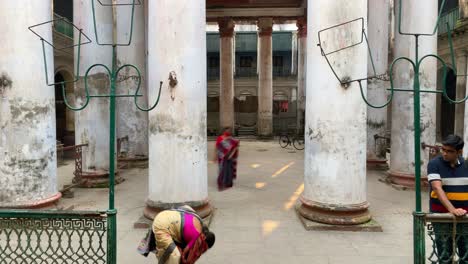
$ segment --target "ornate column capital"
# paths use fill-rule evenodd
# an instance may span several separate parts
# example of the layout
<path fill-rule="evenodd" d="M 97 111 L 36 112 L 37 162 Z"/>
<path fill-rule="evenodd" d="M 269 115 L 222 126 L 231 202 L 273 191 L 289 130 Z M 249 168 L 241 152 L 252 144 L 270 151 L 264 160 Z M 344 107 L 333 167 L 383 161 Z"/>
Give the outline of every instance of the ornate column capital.
<path fill-rule="evenodd" d="M 218 23 L 220 35 L 220 37 L 233 37 L 234 33 L 234 29 L 235 25 L 233 20 L 229 17 L 223 17 L 225 18 L 220 18 L 218 19 Z"/>
<path fill-rule="evenodd" d="M 259 36 L 271 36 L 273 31 L 273 19 L 271 18 L 259 18 L 257 23 L 259 34 Z"/>
<path fill-rule="evenodd" d="M 307 21 L 306 17 L 300 17 L 302 18 L 298 18 L 298 20 L 296 22 L 297 28 L 298 26 L 298 32 L 297 30 L 298 36 L 299 38 L 303 38 L 307 37 Z"/>

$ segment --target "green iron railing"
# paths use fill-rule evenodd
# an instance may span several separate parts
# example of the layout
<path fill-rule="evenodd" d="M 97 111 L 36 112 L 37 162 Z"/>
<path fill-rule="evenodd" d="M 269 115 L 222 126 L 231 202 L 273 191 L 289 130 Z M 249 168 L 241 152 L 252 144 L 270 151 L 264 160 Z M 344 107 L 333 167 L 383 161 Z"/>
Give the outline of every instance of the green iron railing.
<path fill-rule="evenodd" d="M 427 259 L 432 264 L 440 263 L 444 264 L 463 263 L 468 263 L 468 216 L 455 218 L 452 214 L 426 214 L 425 219 L 428 235 L 431 241 L 431 250 Z"/>
<path fill-rule="evenodd" d="M 46 82 L 48 86 L 61 85 L 64 101 L 67 107 L 74 111 L 84 110 L 92 98 L 109 98 L 109 205 L 106 211 L 88 211 L 84 212 L 74 211 L 33 210 L 0 210 L 0 264 L 29 263 L 104 263 L 117 264 L 117 212 L 114 199 L 115 185 L 115 163 L 116 159 L 115 140 L 116 114 L 115 110 L 116 98 L 127 97 L 133 98 L 137 108 L 143 111 L 150 111 L 157 106 L 161 95 L 162 81 L 160 84 L 158 96 L 155 103 L 149 108 L 141 107 L 137 99 L 143 96 L 140 94 L 141 76 L 139 69 L 132 65 L 128 64 L 117 67 L 116 50 L 118 46 L 130 46 L 132 37 L 135 5 L 141 5 L 140 0 L 127 0 L 132 3 L 122 4 L 116 4 L 115 0 L 110 4 L 103 4 L 100 0 L 91 0 L 94 27 L 97 45 L 112 46 L 112 67 L 110 68 L 103 64 L 98 63 L 89 67 L 84 76 L 80 76 L 79 70 L 81 46 L 92 42 L 81 30 L 71 23 L 74 30 L 79 31 L 77 44 L 59 48 L 54 46 L 51 42 L 46 40 L 35 31 L 36 27 L 48 24 L 56 25 L 56 19 L 29 27 L 32 32 L 40 38 L 42 44 Z M 95 1 L 98 1 L 101 6 L 108 6 L 114 9 L 118 6 L 132 6 L 129 38 L 128 42 L 121 44 L 115 43 L 116 35 L 113 36 L 113 43 L 101 43 L 98 38 L 96 20 Z M 46 53 L 46 44 L 57 50 L 76 48 L 76 66 L 75 79 L 71 81 L 53 83 L 49 83 Z M 109 80 L 109 94 L 90 94 L 89 90 L 88 77 L 91 70 L 98 67 L 103 68 Z M 135 94 L 116 94 L 116 81 L 121 71 L 133 69 L 138 76 Z M 76 83 L 80 78 L 84 79 L 84 103 L 80 106 L 73 106 L 69 104 L 65 87 L 66 83 Z M 105 86 L 98 90 L 107 90 Z"/>
<path fill-rule="evenodd" d="M 438 33 L 439 35 L 444 34 L 448 32 L 447 29 L 446 25 L 448 24 L 450 29 L 452 30 L 455 28 L 460 17 L 459 7 L 457 7 L 445 13 L 443 13 L 440 17 L 439 22 Z"/>
<path fill-rule="evenodd" d="M 108 250 L 105 246 L 109 227 L 107 222 L 108 212 L 50 211 L 41 211 L 13 210 L 0 212 L 0 264 L 19 263 L 62 263 L 66 264 L 79 263 L 107 263 L 107 256 Z"/>

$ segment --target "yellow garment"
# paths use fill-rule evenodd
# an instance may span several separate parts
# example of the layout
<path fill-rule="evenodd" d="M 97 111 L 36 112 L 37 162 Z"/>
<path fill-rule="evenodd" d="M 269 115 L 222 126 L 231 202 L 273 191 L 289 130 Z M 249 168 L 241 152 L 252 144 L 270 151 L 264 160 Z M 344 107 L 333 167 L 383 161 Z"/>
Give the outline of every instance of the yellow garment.
<path fill-rule="evenodd" d="M 181 213 L 177 211 L 162 211 L 154 219 L 152 228 L 155 235 L 156 240 L 157 254 L 157 258 L 160 259 L 164 254 L 166 250 L 175 240 L 179 243 L 181 243 L 182 236 L 181 235 Z M 179 264 L 181 254 L 176 247 L 169 257 L 165 264 Z"/>

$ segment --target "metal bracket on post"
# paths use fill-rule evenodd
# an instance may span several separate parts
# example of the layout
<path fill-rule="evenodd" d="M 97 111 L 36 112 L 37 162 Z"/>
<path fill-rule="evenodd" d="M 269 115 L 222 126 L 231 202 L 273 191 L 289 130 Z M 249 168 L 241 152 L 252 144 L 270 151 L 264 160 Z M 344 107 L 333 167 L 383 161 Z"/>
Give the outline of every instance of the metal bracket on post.
<path fill-rule="evenodd" d="M 115 143 L 116 139 L 115 132 L 116 114 L 115 110 L 116 106 L 116 98 L 125 97 L 133 97 L 135 105 L 140 111 L 151 111 L 158 105 L 161 93 L 162 83 L 161 81 L 158 94 L 156 101 L 151 106 L 147 107 L 140 106 L 137 99 L 143 96 L 140 92 L 141 84 L 141 76 L 140 71 L 135 65 L 127 64 L 117 67 L 116 48 L 119 46 L 127 46 L 131 45 L 133 32 L 133 25 L 135 6 L 141 5 L 140 0 L 126 0 L 130 3 L 117 3 L 113 0 L 108 4 L 101 0 L 91 0 L 93 22 L 96 40 L 97 45 L 106 46 L 112 46 L 112 65 L 111 69 L 105 65 L 100 63 L 94 64 L 88 68 L 84 76 L 85 96 L 85 100 L 83 104 L 79 106 L 72 106 L 67 100 L 65 84 L 70 83 L 76 83 L 79 79 L 79 69 L 81 45 L 92 42 L 82 31 L 72 24 L 75 29 L 79 31 L 78 37 L 79 39 L 78 44 L 72 46 L 61 48 L 54 47 L 49 41 L 44 40 L 33 28 L 49 23 L 55 22 L 51 21 L 29 27 L 30 30 L 39 37 L 42 42 L 44 57 L 44 62 L 47 86 L 61 85 L 65 104 L 68 108 L 74 111 L 79 111 L 85 109 L 91 98 L 109 98 L 110 101 L 109 114 L 110 123 L 109 132 L 109 204 L 105 217 L 107 220 L 107 239 L 101 240 L 101 243 L 107 243 L 107 263 L 113 264 L 117 263 L 116 257 L 117 223 L 117 211 L 115 207 L 114 197 L 115 173 Z M 96 1 L 100 6 L 113 8 L 125 6 L 131 6 L 131 17 L 128 42 L 122 43 L 116 43 L 116 26 L 114 23 L 114 35 L 112 43 L 101 43 L 97 30 L 96 13 L 95 9 Z M 57 50 L 61 50 L 67 48 L 73 48 L 77 47 L 77 53 L 76 78 L 72 81 L 67 82 L 49 83 L 48 77 L 45 47 L 45 42 Z M 108 94 L 90 94 L 89 89 L 88 79 L 90 71 L 96 67 L 100 67 L 104 69 L 109 79 L 109 86 L 110 90 Z M 117 78 L 121 70 L 129 68 L 135 70 L 138 79 L 135 94 L 116 94 L 116 84 Z M 87 38 L 86 42 L 82 43 L 82 37 Z"/>
<path fill-rule="evenodd" d="M 415 160 L 415 192 L 416 198 L 415 209 L 413 216 L 414 263 L 421 264 L 425 263 L 425 227 L 424 216 L 426 213 L 422 212 L 421 203 L 421 153 L 420 132 L 421 134 L 420 121 L 420 93 L 431 93 L 442 94 L 445 99 L 452 103 L 464 103 L 468 98 L 468 96 L 460 100 L 453 100 L 447 95 L 446 82 L 448 67 L 444 60 L 438 56 L 433 54 L 426 55 L 421 58 L 418 57 L 419 47 L 419 38 L 423 36 L 434 36 L 437 32 L 438 27 L 441 14 L 446 1 L 442 1 L 436 24 L 433 31 L 429 33 L 409 33 L 402 30 L 401 16 L 402 12 L 402 0 L 399 0 L 398 33 L 402 35 L 413 36 L 416 42 L 415 49 L 415 56 L 414 61 L 406 57 L 401 57 L 397 58 L 391 63 L 388 77 L 384 74 L 380 75 L 376 74 L 371 52 L 363 26 L 361 41 L 333 51 L 324 52 L 321 35 L 324 31 L 352 23 L 358 21 L 363 21 L 363 17 L 353 20 L 331 27 L 325 29 L 318 32 L 319 45 L 322 55 L 326 60 L 332 71 L 335 76 L 342 85 L 354 82 L 358 82 L 361 90 L 361 95 L 365 103 L 369 106 L 375 108 L 382 108 L 388 106 L 392 100 L 394 92 L 409 92 L 413 93 L 414 99 L 414 138 Z M 360 77 L 355 79 L 347 78 L 340 78 L 333 67 L 327 56 L 355 46 L 364 42 L 364 38 L 368 46 L 370 59 L 374 71 L 374 75 L 364 78 Z M 443 79 L 442 90 L 420 90 L 419 73 L 421 63 L 428 58 L 434 58 L 442 64 L 443 74 Z M 374 105 L 369 102 L 364 94 L 361 82 L 370 79 L 390 80 L 389 96 L 387 101 L 381 105 Z M 400 61 L 405 61 L 411 65 L 414 71 L 414 78 L 413 89 L 405 89 L 395 88 L 394 84 L 393 69 L 394 65 Z M 450 49 L 452 63 L 455 73 L 457 73 L 450 27 L 447 22 L 448 41 Z M 456 76 L 467 76 L 461 74 Z"/>

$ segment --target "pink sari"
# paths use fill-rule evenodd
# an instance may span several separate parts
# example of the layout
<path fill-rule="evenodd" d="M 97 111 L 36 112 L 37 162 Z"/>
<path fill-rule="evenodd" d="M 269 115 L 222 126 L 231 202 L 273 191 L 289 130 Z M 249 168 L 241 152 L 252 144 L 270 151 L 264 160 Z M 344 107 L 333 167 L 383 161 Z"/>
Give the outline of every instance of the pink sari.
<path fill-rule="evenodd" d="M 218 162 L 219 170 L 217 181 L 218 185 L 218 190 L 221 191 L 229 188 L 233 186 L 233 181 L 237 176 L 237 164 L 238 152 L 239 140 L 234 139 L 228 135 L 224 135 L 219 137 L 216 144 L 217 158 Z"/>

